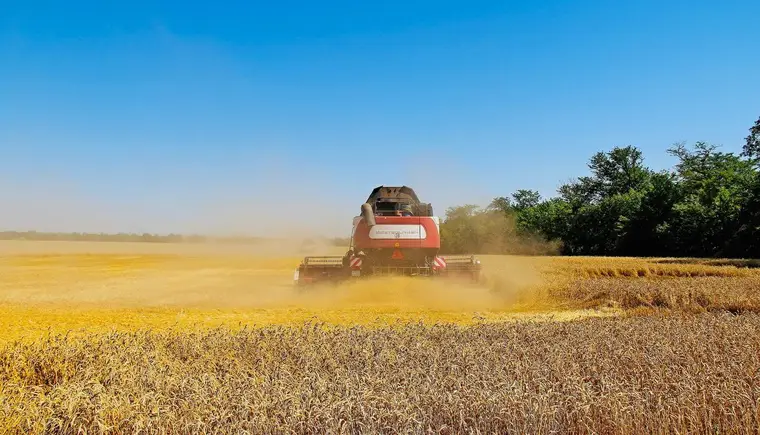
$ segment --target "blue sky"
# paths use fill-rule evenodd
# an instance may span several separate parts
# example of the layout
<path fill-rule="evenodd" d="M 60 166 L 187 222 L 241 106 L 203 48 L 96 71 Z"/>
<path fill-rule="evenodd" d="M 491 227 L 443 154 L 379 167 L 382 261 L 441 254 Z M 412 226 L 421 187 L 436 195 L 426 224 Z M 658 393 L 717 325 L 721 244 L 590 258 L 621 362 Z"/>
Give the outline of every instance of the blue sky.
<path fill-rule="evenodd" d="M 374 185 L 409 184 L 442 215 L 448 205 L 485 202 L 520 188 L 533 188 L 550 197 L 561 183 L 583 174 L 592 153 L 631 143 L 643 149 L 647 164 L 659 170 L 674 163 L 664 152 L 673 142 L 705 140 L 737 152 L 749 127 L 760 114 L 760 58 L 754 54 L 760 41 L 756 28 L 760 1 L 609 1 L 463 2 L 394 0 L 374 3 L 341 1 L 309 2 L 155 2 L 135 1 L 114 5 L 94 1 L 2 3 L 0 20 L 0 199 L 4 204 L 0 227 L 43 230 L 273 233 L 297 226 L 304 230 L 341 234 L 348 232 L 352 216 Z M 307 226 L 294 212 L 308 209 Z"/>

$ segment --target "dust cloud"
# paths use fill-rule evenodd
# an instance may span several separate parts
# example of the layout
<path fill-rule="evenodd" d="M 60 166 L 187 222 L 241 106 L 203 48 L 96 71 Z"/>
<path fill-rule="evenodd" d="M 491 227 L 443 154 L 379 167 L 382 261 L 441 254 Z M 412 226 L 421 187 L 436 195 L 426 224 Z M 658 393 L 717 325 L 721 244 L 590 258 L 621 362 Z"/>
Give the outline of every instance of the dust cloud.
<path fill-rule="evenodd" d="M 68 178 L 61 180 L 48 179 L 19 188 L 0 188 L 0 198 L 6 206 L 0 220 L 0 229 L 16 230 L 198 234 L 225 237 L 243 236 L 264 237 L 259 242 L 246 244 L 10 241 L 0 243 L 0 269 L 5 281 L 0 286 L 0 303 L 92 307 L 158 307 L 218 309 L 302 309 L 326 311 L 351 309 L 472 311 L 477 310 L 508 310 L 518 306 L 541 304 L 541 276 L 532 257 L 483 256 L 485 283 L 475 284 L 460 280 L 418 279 L 400 277 L 365 280 L 337 285 L 321 285 L 302 291 L 292 285 L 293 273 L 303 255 L 342 255 L 347 247 L 333 245 L 331 237 L 348 237 L 352 219 L 369 192 L 377 185 L 411 185 L 425 202 L 432 202 L 437 215 L 443 217 L 446 207 L 462 203 L 478 189 L 471 179 L 458 179 L 456 163 L 446 162 L 449 175 L 440 178 L 431 167 L 430 156 L 424 156 L 427 166 L 412 165 L 400 182 L 383 178 L 384 174 L 367 175 L 363 168 L 348 168 L 346 173 L 330 174 L 298 157 L 242 155 L 222 176 L 212 172 L 173 171 L 182 183 L 145 168 L 155 187 L 126 188 L 106 180 L 97 189 Z M 35 256 L 61 255 L 42 264 Z"/>
<path fill-rule="evenodd" d="M 475 284 L 463 279 L 441 279 L 402 277 L 376 278 L 338 284 L 322 284 L 309 287 L 294 286 L 293 275 L 301 257 L 292 255 L 299 245 L 249 246 L 81 242 L 1 242 L 0 247 L 0 274 L 5 277 L 0 286 L 0 303 L 29 306 L 92 308 L 153 308 L 225 310 L 271 310 L 288 309 L 332 312 L 344 310 L 397 311 L 454 311 L 459 312 L 489 310 L 502 311 L 541 306 L 544 301 L 541 295 L 543 278 L 540 258 L 512 256 L 483 256 L 484 282 Z M 322 253 L 340 255 L 342 249 L 327 246 Z"/>
<path fill-rule="evenodd" d="M 318 286 L 304 291 L 290 290 L 282 293 L 280 299 L 270 301 L 273 308 L 278 305 L 293 308 L 328 310 L 353 309 L 413 311 L 448 311 L 459 312 L 482 311 L 507 311 L 521 307 L 538 307 L 543 302 L 539 297 L 538 287 L 528 284 L 523 276 L 513 280 L 492 280 L 479 283 L 472 283 L 463 278 L 433 279 L 409 277 L 392 277 L 374 278 L 331 286 Z"/>
<path fill-rule="evenodd" d="M 438 278 L 410 277 L 385 277 L 371 278 L 334 285 L 328 284 L 309 287 L 302 291 L 295 289 L 282 293 L 283 298 L 276 302 L 295 307 L 327 309 L 379 308 L 393 310 L 476 311 L 506 311 L 525 308 L 542 308 L 547 302 L 544 293 L 546 277 L 542 273 L 542 259 L 538 257 L 487 255 L 478 257 L 483 264 L 482 281 L 475 283 L 464 277 Z"/>

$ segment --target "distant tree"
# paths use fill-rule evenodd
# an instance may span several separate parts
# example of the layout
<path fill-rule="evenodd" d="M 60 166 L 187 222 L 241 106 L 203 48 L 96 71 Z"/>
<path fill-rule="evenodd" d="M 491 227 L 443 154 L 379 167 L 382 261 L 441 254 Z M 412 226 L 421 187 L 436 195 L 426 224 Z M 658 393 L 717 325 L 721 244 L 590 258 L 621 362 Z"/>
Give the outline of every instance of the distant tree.
<path fill-rule="evenodd" d="M 596 153 L 591 159 L 589 165 L 594 178 L 591 186 L 596 189 L 596 197 L 600 200 L 618 194 L 625 194 L 642 186 L 647 181 L 649 174 L 648 169 L 644 167 L 642 152 L 634 146 L 625 147 L 615 147 L 607 153 Z"/>
<path fill-rule="evenodd" d="M 756 175 L 752 162 L 734 154 L 717 151 L 717 146 L 698 141 L 692 150 L 686 148 L 682 143 L 668 149 L 669 153 L 678 157 L 679 161 L 676 167 L 676 175 L 682 191 L 682 200 L 675 205 L 671 226 L 671 251 L 685 255 L 700 256 L 727 255 L 729 246 L 741 227 L 740 216 L 743 206 L 747 204 Z"/>
<path fill-rule="evenodd" d="M 518 211 L 534 207 L 540 203 L 541 199 L 540 195 L 537 191 L 531 190 L 521 189 L 512 194 L 514 201 L 514 208 Z"/>
<path fill-rule="evenodd" d="M 521 236 L 539 236 L 546 240 L 560 242 L 563 254 L 578 255 L 692 256 L 760 256 L 760 175 L 757 169 L 760 158 L 760 118 L 751 129 L 741 155 L 719 151 L 718 146 L 699 141 L 691 147 L 681 144 L 675 145 L 666 151 L 679 159 L 672 171 L 655 172 L 645 166 L 642 152 L 634 146 L 616 147 L 607 152 L 596 152 L 588 161 L 589 175 L 579 177 L 560 186 L 557 197 L 544 200 L 535 191 L 523 189 L 508 197 L 495 198 L 488 210 L 515 217 L 517 233 Z M 483 216 L 475 211 L 466 224 L 458 219 L 451 219 L 449 229 L 459 226 L 458 234 L 469 234 L 461 240 L 478 240 L 476 245 L 482 247 L 487 236 L 478 220 Z"/>
<path fill-rule="evenodd" d="M 739 215 L 740 225 L 728 249 L 734 256 L 742 255 L 760 259 L 760 174 L 756 170 L 754 176 Z M 745 139 L 742 156 L 747 157 L 756 169 L 760 164 L 760 116 L 749 130 L 749 134 Z"/>
<path fill-rule="evenodd" d="M 760 163 L 760 116 L 749 130 L 749 135 L 745 138 L 745 142 L 743 149 L 742 156 L 747 157 L 752 160 L 755 164 Z"/>
<path fill-rule="evenodd" d="M 574 213 L 584 206 L 592 203 L 595 199 L 596 194 L 599 190 L 595 179 L 587 176 L 583 176 L 564 184 L 559 187 L 558 192 L 561 198 L 570 205 Z"/>
<path fill-rule="evenodd" d="M 506 214 L 513 211 L 513 205 L 510 199 L 506 197 L 497 197 L 492 200 L 488 207 L 489 210 L 496 210 Z"/>
<path fill-rule="evenodd" d="M 755 176 L 755 180 L 746 201 L 739 213 L 739 227 L 731 241 L 727 250 L 727 254 L 734 257 L 743 257 L 760 258 L 760 174 Z"/>
<path fill-rule="evenodd" d="M 482 208 L 472 205 L 449 208 L 441 225 L 441 249 L 444 254 L 536 254 L 556 253 L 557 249 L 552 243 L 547 243 L 543 237 L 536 237 L 531 234 L 520 234 L 516 221 L 516 213 L 511 211 L 506 213 L 498 207 L 490 207 Z"/>
<path fill-rule="evenodd" d="M 608 197 L 618 194 L 624 194 L 643 186 L 651 172 L 643 164 L 642 152 L 634 146 L 625 147 L 614 147 L 610 152 L 597 152 L 590 159 L 588 165 L 591 175 L 583 176 L 561 186 L 558 190 L 559 196 L 569 203 L 576 213 L 584 206 L 597 203 Z"/>
<path fill-rule="evenodd" d="M 531 234 L 541 234 L 548 240 L 552 241 L 559 240 L 564 240 L 568 239 L 570 219 L 573 212 L 569 203 L 561 198 L 553 198 L 542 202 L 532 207 L 524 209 L 520 212 L 517 218 L 518 229 L 524 233 Z"/>
<path fill-rule="evenodd" d="M 644 256 L 659 256 L 672 254 L 668 251 L 670 230 L 669 222 L 673 215 L 673 210 L 676 204 L 681 200 L 682 192 L 674 174 L 665 171 L 651 174 L 650 178 L 640 191 L 642 195 L 638 208 L 627 220 L 625 229 L 621 232 L 617 250 L 621 255 Z"/>
<path fill-rule="evenodd" d="M 452 253 L 472 252 L 476 248 L 480 241 L 475 226 L 474 217 L 477 213 L 479 207 L 475 205 L 465 205 L 461 206 L 451 207 L 446 210 L 444 219 L 441 225 L 441 247 L 443 252 Z"/>

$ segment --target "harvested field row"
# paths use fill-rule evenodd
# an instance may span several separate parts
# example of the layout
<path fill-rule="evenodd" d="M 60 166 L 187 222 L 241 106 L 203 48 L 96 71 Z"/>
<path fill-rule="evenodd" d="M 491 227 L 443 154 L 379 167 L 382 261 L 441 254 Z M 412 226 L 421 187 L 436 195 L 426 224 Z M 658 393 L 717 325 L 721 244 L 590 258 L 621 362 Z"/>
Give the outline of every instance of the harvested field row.
<path fill-rule="evenodd" d="M 402 327 L 375 329 L 359 327 L 272 327 L 234 332 L 221 329 L 202 332 L 118 333 L 95 336 L 88 340 L 53 338 L 29 344 L 18 343 L 0 352 L 0 426 L 22 432 L 74 433 L 80 430 L 129 432 L 146 430 L 176 433 L 192 431 L 275 433 L 373 432 L 436 433 L 486 432 L 535 433 L 676 433 L 699 432 L 746 433 L 760 430 L 760 315 L 703 315 L 598 319 L 561 323 L 486 324 L 466 327 L 447 325 L 426 326 L 411 324 Z"/>
<path fill-rule="evenodd" d="M 760 276 L 760 272 L 757 268 L 757 263 L 750 260 L 719 260 L 673 259 L 663 258 L 659 259 L 603 257 L 551 257 L 535 261 L 546 275 L 579 279 L 590 278 L 662 278 L 717 277 L 739 277 Z"/>
<path fill-rule="evenodd" d="M 597 308 L 606 307 L 628 309 L 646 308 L 679 310 L 693 312 L 716 311 L 727 311 L 735 313 L 753 312 L 760 313 L 760 278 L 756 277 L 727 278 L 707 277 L 685 279 L 661 279 L 619 280 L 599 279 L 581 280 L 573 282 L 568 286 L 552 292 L 553 298 L 566 300 L 569 306 L 588 308 Z"/>

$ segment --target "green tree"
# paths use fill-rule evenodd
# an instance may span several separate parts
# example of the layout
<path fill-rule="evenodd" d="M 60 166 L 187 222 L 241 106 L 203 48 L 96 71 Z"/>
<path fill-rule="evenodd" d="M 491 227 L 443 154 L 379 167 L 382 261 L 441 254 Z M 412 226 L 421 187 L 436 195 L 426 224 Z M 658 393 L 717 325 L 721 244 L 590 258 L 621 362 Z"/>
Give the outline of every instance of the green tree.
<path fill-rule="evenodd" d="M 743 208 L 749 201 L 752 187 L 756 180 L 756 174 L 752 162 L 734 154 L 717 151 L 717 146 L 697 141 L 693 150 L 679 144 L 669 149 L 669 153 L 679 158 L 676 168 L 676 175 L 682 191 L 682 200 L 675 205 L 671 225 L 671 251 L 680 255 L 702 256 L 727 255 L 736 249 L 733 240 L 741 227 L 741 213 Z"/>
<path fill-rule="evenodd" d="M 756 174 L 752 187 L 739 215 L 739 227 L 735 235 L 727 248 L 727 254 L 734 257 L 743 257 L 760 258 L 760 174 Z"/>
<path fill-rule="evenodd" d="M 745 138 L 745 142 L 743 149 L 742 156 L 747 157 L 756 164 L 760 163 L 760 116 L 749 130 L 749 135 Z"/>
<path fill-rule="evenodd" d="M 441 252 L 448 254 L 538 254 L 556 253 L 556 247 L 551 243 L 547 243 L 542 237 L 538 237 L 528 234 L 520 234 L 516 222 L 516 214 L 512 212 L 505 213 L 497 207 L 487 207 L 483 209 L 473 205 L 448 208 L 444 221 L 441 224 L 441 235 L 442 239 Z"/>
<path fill-rule="evenodd" d="M 521 210 L 517 217 L 517 228 L 522 234 L 535 235 L 540 235 L 549 241 L 563 241 L 567 240 L 570 232 L 569 223 L 573 212 L 571 204 L 561 198 L 552 198 L 539 203 L 532 207 Z M 565 249 L 563 246 L 563 253 Z"/>
<path fill-rule="evenodd" d="M 613 195 L 627 193 L 640 187 L 646 182 L 651 172 L 643 164 L 643 157 L 641 151 L 632 145 L 624 147 L 615 147 L 609 152 L 599 152 L 594 154 L 589 161 L 588 166 L 591 172 L 591 176 L 580 177 L 575 181 L 566 184 L 560 187 L 559 192 L 561 197 L 573 205 L 576 210 L 585 205 L 599 202 Z"/>
<path fill-rule="evenodd" d="M 641 187 L 647 182 L 650 172 L 643 164 L 643 156 L 641 151 L 632 145 L 624 147 L 615 147 L 607 153 L 597 153 L 591 158 L 589 166 L 592 171 L 594 179 L 592 185 L 596 190 L 595 195 L 599 200 L 620 194 L 626 194 Z"/>
<path fill-rule="evenodd" d="M 510 199 L 506 197 L 497 197 L 492 200 L 488 207 L 489 210 L 496 210 L 506 214 L 514 211 L 512 203 Z"/>
<path fill-rule="evenodd" d="M 517 211 L 524 210 L 529 208 L 534 207 L 539 204 L 541 200 L 541 196 L 537 191 L 533 190 L 521 189 L 512 194 L 514 201 L 514 207 Z"/>
<path fill-rule="evenodd" d="M 621 234 L 618 244 L 618 250 L 622 255 L 643 256 L 657 256 L 670 255 L 670 228 L 669 224 L 675 205 L 682 199 L 682 192 L 674 174 L 665 171 L 651 174 L 648 181 L 640 190 L 642 195 L 638 208 L 626 223 L 626 227 Z"/>
<path fill-rule="evenodd" d="M 622 254 L 633 246 L 634 239 L 642 235 L 636 224 L 645 219 L 640 210 L 647 196 L 647 190 L 652 182 L 653 172 L 644 166 L 642 152 L 634 146 L 616 147 L 609 151 L 595 153 L 589 161 L 588 166 L 592 175 L 582 177 L 559 188 L 560 197 L 570 209 L 570 213 L 564 216 L 565 222 L 557 226 L 563 228 L 563 252 L 570 254 L 597 255 L 609 255 Z M 655 231 L 650 224 L 649 233 Z"/>
<path fill-rule="evenodd" d="M 468 205 L 449 207 L 446 211 L 444 219 L 440 226 L 441 238 L 441 250 L 445 253 L 455 253 L 474 252 L 480 242 L 474 219 L 479 207 L 475 205 Z"/>

